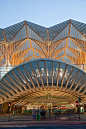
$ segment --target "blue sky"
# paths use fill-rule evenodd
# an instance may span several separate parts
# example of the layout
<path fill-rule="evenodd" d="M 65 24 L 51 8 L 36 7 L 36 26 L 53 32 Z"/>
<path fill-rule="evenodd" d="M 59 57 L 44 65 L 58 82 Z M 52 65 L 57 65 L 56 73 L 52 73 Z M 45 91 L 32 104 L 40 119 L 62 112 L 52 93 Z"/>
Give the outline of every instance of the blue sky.
<path fill-rule="evenodd" d="M 0 28 L 4 28 L 17 23 L 22 21 L 27 20 L 31 22 L 36 23 L 43 26 L 48 27 L 52 26 L 59 23 L 69 19 L 72 19 L 86 23 L 86 0 L 0 0 Z"/>

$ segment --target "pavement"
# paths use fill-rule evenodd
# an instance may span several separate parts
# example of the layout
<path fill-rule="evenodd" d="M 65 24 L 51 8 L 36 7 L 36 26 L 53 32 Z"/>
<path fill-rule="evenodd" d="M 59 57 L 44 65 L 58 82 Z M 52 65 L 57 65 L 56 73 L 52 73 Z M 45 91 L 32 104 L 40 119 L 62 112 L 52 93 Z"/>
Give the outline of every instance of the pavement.
<path fill-rule="evenodd" d="M 73 129 L 77 128 L 78 129 L 78 127 L 83 127 L 83 129 L 85 128 L 86 129 L 86 114 L 80 114 L 80 121 L 79 118 L 79 114 L 60 114 L 60 116 L 58 119 L 58 115 L 56 119 L 55 118 L 54 114 L 48 115 L 46 115 L 46 119 L 44 120 L 42 117 L 40 121 L 35 120 L 33 121 L 32 115 L 22 115 L 24 114 L 20 115 L 22 114 L 16 115 L 10 114 L 10 120 L 9 118 L 9 114 L 0 114 L 0 128 L 19 128 L 17 129 L 21 128 L 25 128 L 29 127 L 33 128 L 32 127 L 36 129 L 35 127 L 44 127 L 40 129 L 44 129 L 54 127 L 54 128 L 57 127 L 61 127 L 61 129 L 62 129 L 63 125 L 65 127 L 70 127 L 68 126 L 73 127 L 70 129 L 74 128 Z"/>

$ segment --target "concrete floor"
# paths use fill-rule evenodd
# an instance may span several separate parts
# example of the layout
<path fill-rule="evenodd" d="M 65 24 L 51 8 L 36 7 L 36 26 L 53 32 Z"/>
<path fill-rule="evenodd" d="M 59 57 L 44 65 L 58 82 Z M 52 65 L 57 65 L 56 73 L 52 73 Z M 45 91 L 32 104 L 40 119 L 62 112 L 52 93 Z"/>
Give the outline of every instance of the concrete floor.
<path fill-rule="evenodd" d="M 10 119 L 10 121 L 33 121 L 33 119 L 32 115 L 26 115 L 22 114 L 16 115 L 10 114 L 10 118 L 9 117 L 9 114 L 0 114 L 0 122 L 8 122 L 9 120 Z M 60 114 L 58 118 L 58 115 L 55 120 L 55 115 L 54 114 L 48 115 L 46 113 L 46 122 L 47 120 L 52 121 L 58 120 L 61 121 L 79 121 L 79 114 Z M 86 121 L 86 114 L 80 114 L 80 121 Z M 41 116 L 41 121 L 43 121 L 43 119 Z"/>

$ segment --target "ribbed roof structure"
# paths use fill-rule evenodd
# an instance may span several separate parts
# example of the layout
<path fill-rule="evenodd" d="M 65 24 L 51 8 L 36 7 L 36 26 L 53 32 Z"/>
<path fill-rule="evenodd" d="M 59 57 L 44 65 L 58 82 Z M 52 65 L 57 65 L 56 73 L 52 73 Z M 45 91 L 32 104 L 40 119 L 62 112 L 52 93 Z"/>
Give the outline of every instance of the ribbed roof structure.
<path fill-rule="evenodd" d="M 86 91 L 86 73 L 83 71 L 86 71 L 86 24 L 70 19 L 61 23 L 60 23 L 48 28 L 28 21 L 23 21 L 19 23 L 13 25 L 6 28 L 0 28 L 0 99 L 1 103 L 3 103 L 11 101 L 15 103 L 17 101 L 20 103 L 25 103 L 29 102 L 33 100 L 39 100 L 39 98 L 45 101 L 45 98 L 52 99 L 53 101 L 59 99 L 63 100 L 63 99 L 68 101 L 71 100 L 75 100 L 80 96 L 84 97 L 85 99 Z M 8 71 L 11 67 L 11 71 L 8 72 Z M 77 67 L 73 65 L 77 65 L 79 67 Z"/>
<path fill-rule="evenodd" d="M 40 101 L 48 99 L 52 99 L 52 101 L 57 100 L 72 101 L 76 101 L 78 97 L 86 98 L 86 73 L 80 69 L 74 66 L 67 63 L 52 59 L 35 59 L 37 60 L 29 61 L 27 62 L 17 66 L 11 70 L 1 79 L 0 84 L 0 101 L 6 103 L 4 102 L 8 102 L 21 103 L 21 105 L 24 105 L 30 102 L 33 102 L 35 98 L 36 101 L 40 100 Z"/>
<path fill-rule="evenodd" d="M 49 58 L 56 59 L 67 62 L 73 64 L 86 64 L 86 24 L 70 19 L 68 20 L 63 22 L 48 28 L 32 23 L 28 21 L 23 21 L 14 25 L 8 27 L 3 29 L 0 29 L 0 65 L 2 68 L 5 64 L 8 68 L 9 64 L 13 67 L 27 61 L 32 59 L 43 58 Z M 86 65 L 85 68 L 86 70 Z"/>

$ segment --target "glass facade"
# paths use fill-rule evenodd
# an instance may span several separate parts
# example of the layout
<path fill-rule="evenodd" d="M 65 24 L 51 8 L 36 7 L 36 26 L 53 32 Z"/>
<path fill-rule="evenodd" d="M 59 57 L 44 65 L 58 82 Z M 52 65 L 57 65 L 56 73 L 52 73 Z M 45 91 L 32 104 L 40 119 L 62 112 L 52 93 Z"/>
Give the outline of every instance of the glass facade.
<path fill-rule="evenodd" d="M 47 93 L 49 88 L 50 90 L 51 92 L 53 87 L 53 98 L 56 98 L 56 94 L 55 96 L 54 93 L 54 92 L 59 91 L 59 92 L 57 95 L 57 97 L 60 93 L 62 88 L 64 91 L 64 93 L 68 92 L 67 94 L 71 94 L 68 96 L 75 97 L 72 99 L 76 99 L 79 96 L 85 96 L 86 94 L 86 73 L 77 67 L 76 67 L 73 65 L 67 63 L 52 59 L 36 59 L 38 60 L 29 61 L 20 65 L 19 65 L 11 70 L 1 79 L 0 83 L 0 87 L 1 91 L 0 96 L 1 97 L 3 101 L 12 100 L 10 99 L 15 100 L 15 96 L 19 95 L 17 96 L 19 97 L 24 94 L 24 91 L 27 94 L 31 92 L 30 90 L 36 90 L 37 92 L 37 89 L 42 90 L 40 89 L 44 90 L 44 88 Z M 29 99 L 33 98 L 35 98 L 30 96 Z M 64 96 L 67 97 L 66 95 Z"/>
<path fill-rule="evenodd" d="M 6 28 L 0 28 L 0 91 L 1 89 L 0 94 L 1 99 L 5 101 L 6 100 L 12 96 L 17 95 L 22 93 L 20 92 L 27 92 L 27 90 L 33 89 L 52 88 L 65 89 L 68 91 L 66 92 L 72 91 L 77 96 L 76 92 L 77 93 L 84 95 L 85 95 L 85 83 L 86 75 L 85 77 L 86 67 L 86 24 L 70 19 L 68 20 L 48 28 L 32 23 L 28 21 L 23 21 L 14 25 L 10 26 Z M 67 95 L 70 93 L 64 93 Z M 38 61 L 35 59 L 39 59 Z M 10 72 L 8 71 L 11 70 Z"/>
<path fill-rule="evenodd" d="M 86 71 L 86 24 L 70 19 L 68 20 L 63 22 L 48 28 L 26 21 L 21 22 L 3 29 L 0 29 L 0 79 L 2 78 L 4 74 L 8 72 L 9 70 L 10 69 L 22 63 L 26 62 L 30 60 L 44 58 L 56 59 L 62 61 L 72 64 L 74 64 L 76 65 L 85 71 Z"/>

